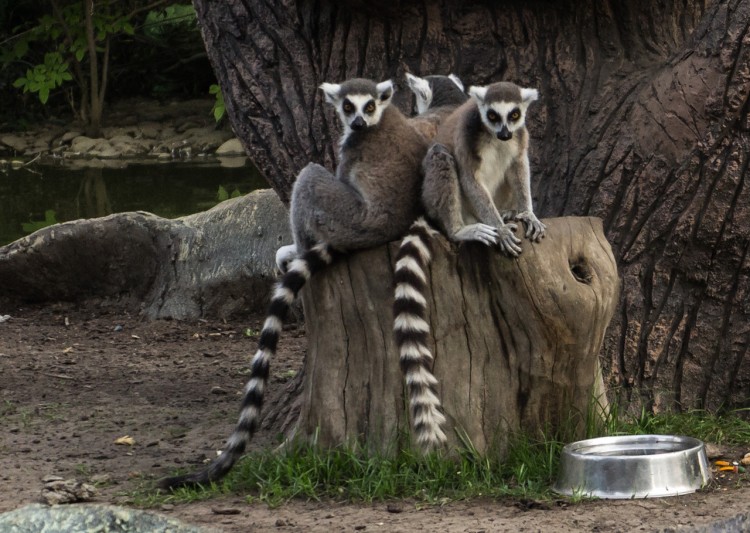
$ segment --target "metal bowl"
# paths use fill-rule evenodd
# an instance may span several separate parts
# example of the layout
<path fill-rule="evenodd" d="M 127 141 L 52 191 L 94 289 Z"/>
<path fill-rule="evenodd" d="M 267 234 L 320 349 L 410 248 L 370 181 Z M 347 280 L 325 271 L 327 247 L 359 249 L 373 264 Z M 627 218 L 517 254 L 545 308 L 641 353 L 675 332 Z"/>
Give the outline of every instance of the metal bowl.
<path fill-rule="evenodd" d="M 559 476 L 552 490 L 561 494 L 595 497 L 607 499 L 646 498 L 672 496 L 691 493 L 707 484 L 711 476 L 703 442 L 694 438 L 681 436 L 657 435 L 635 435 L 597 438 L 575 442 L 564 446 L 561 456 Z"/>

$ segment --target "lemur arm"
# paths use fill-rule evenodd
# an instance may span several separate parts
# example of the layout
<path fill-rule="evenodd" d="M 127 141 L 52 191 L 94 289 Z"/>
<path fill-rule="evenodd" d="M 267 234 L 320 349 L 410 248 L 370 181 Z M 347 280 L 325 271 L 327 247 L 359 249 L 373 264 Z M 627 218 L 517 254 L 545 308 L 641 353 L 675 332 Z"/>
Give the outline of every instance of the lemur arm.
<path fill-rule="evenodd" d="M 518 225 L 511 223 L 505 224 L 495 205 L 490 193 L 483 183 L 479 182 L 471 171 L 467 169 L 461 169 L 460 178 L 461 188 L 477 218 L 484 224 L 496 228 L 497 234 L 496 242 L 503 252 L 514 257 L 521 253 L 520 240 L 513 234 Z"/>
<path fill-rule="evenodd" d="M 513 191 L 517 212 L 513 220 L 523 222 L 526 228 L 525 236 L 531 240 L 537 242 L 545 236 L 546 227 L 536 216 L 533 211 L 530 186 L 530 166 L 527 153 L 522 155 L 517 161 L 512 164 L 507 173 L 507 178 L 510 182 Z"/>

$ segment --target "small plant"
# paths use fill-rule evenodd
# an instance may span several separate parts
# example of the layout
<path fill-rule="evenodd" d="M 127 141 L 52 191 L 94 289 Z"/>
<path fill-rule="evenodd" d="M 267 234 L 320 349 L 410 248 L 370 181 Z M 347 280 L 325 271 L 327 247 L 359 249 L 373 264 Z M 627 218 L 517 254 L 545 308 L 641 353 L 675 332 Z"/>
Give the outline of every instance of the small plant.
<path fill-rule="evenodd" d="M 57 223 L 56 216 L 56 212 L 53 210 L 45 210 L 45 217 L 43 220 L 31 221 L 27 223 L 22 223 L 22 229 L 26 234 L 30 234 L 40 229 L 53 225 Z"/>
<path fill-rule="evenodd" d="M 215 101 L 212 110 L 213 115 L 217 123 L 224 117 L 225 113 L 225 104 L 222 92 L 220 86 L 216 84 L 212 84 L 209 88 L 209 94 L 215 95 Z"/>
<path fill-rule="evenodd" d="M 219 185 L 217 196 L 217 200 L 220 202 L 227 200 L 231 198 L 236 198 L 243 195 L 236 187 L 230 194 L 223 186 Z"/>

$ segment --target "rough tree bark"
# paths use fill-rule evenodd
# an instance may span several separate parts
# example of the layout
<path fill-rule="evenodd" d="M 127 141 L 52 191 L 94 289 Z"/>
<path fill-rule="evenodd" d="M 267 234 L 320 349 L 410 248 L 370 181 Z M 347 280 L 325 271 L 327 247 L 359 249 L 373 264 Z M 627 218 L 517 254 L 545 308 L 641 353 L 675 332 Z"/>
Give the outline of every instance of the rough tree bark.
<path fill-rule="evenodd" d="M 496 3 L 443 0 L 346 2 L 305 0 L 276 2 L 194 0 L 209 56 L 220 82 L 234 130 L 282 200 L 287 201 L 296 172 L 310 160 L 332 167 L 337 124 L 315 88 L 322 82 L 362 76 L 380 79 L 391 77 L 404 89 L 403 70 L 422 74 L 456 72 L 467 85 L 506 79 L 539 88 L 542 98 L 530 112 L 533 194 L 541 216 L 588 215 L 601 217 L 624 281 L 616 315 L 605 339 L 605 378 L 625 398 L 652 409 L 750 405 L 750 364 L 746 357 L 750 340 L 750 200 L 747 183 L 750 154 L 750 0 L 668 0 L 664 2 L 595 0 L 537 3 L 514 1 Z M 408 107 L 406 90 L 400 90 L 398 104 Z"/>
<path fill-rule="evenodd" d="M 466 437 L 481 454 L 490 451 L 504 455 L 510 436 L 520 431 L 571 429 L 577 422 L 581 430 L 593 396 L 606 405 L 598 357 L 606 327 L 615 311 L 619 290 L 616 264 L 599 219 L 568 217 L 546 220 L 549 236 L 538 244 L 527 243 L 519 259 L 510 259 L 480 244 L 463 245 L 458 250 L 441 237 L 434 240 L 434 258 L 429 271 L 429 321 L 432 326 L 430 341 L 435 359 L 433 371 L 440 384 L 438 390 L 448 421 L 446 428 L 450 444 L 458 445 Z M 304 296 L 308 343 L 296 435 L 327 446 L 361 440 L 380 452 L 392 451 L 409 433 L 408 408 L 392 332 L 393 272 L 397 243 L 353 255 L 312 280 Z"/>

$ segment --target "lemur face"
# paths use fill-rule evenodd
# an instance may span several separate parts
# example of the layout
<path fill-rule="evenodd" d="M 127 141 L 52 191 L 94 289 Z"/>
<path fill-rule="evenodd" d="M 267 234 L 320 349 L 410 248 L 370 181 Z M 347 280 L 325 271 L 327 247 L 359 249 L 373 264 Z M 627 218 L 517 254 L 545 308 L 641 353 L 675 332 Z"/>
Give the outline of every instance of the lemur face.
<path fill-rule="evenodd" d="M 505 141 L 512 139 L 513 132 L 525 126 L 525 116 L 528 105 L 539 97 L 537 89 L 520 88 L 514 84 L 506 82 L 500 82 L 484 87 L 471 87 L 469 91 L 470 96 L 476 101 L 482 121 L 488 131 L 500 140 Z"/>
<path fill-rule="evenodd" d="M 347 133 L 354 131 L 361 131 L 374 126 L 378 124 L 386 107 L 390 104 L 394 91 L 392 82 L 388 80 L 377 84 L 369 80 L 361 79 L 353 79 L 340 84 L 323 83 L 320 87 L 324 92 L 327 102 L 334 106 Z"/>

